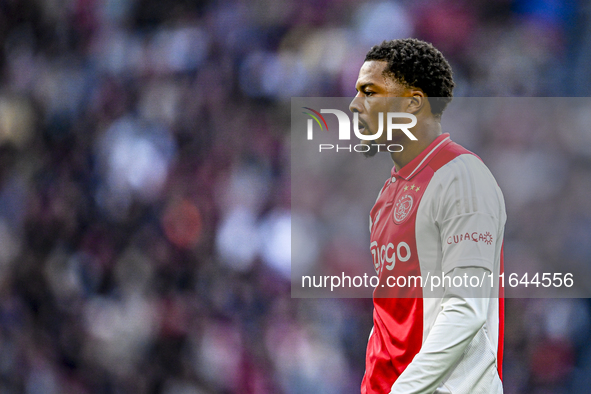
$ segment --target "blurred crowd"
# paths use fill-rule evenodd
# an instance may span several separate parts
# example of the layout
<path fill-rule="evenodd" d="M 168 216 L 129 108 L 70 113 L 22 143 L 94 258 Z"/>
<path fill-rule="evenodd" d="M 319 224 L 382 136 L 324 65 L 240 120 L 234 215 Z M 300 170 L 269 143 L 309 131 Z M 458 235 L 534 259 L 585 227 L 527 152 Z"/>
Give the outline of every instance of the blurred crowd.
<path fill-rule="evenodd" d="M 365 347 L 371 324 L 371 299 L 292 299 L 290 292 L 291 245 L 290 96 L 353 96 L 357 72 L 369 47 L 385 39 L 413 36 L 433 42 L 451 62 L 457 83 L 456 96 L 583 96 L 591 94 L 591 76 L 587 66 L 591 56 L 590 3 L 552 0 L 437 1 L 269 0 L 235 1 L 187 0 L 0 0 L 0 393 L 161 393 L 166 394 L 251 393 L 357 393 L 365 365 Z M 591 136 L 588 113 L 582 110 L 577 129 L 562 135 L 539 120 L 539 133 L 511 126 L 460 132 L 453 139 L 466 145 L 489 163 L 507 198 L 506 257 L 527 264 L 563 264 L 585 270 L 591 261 Z M 508 299 L 505 350 L 505 385 L 507 393 L 586 393 L 591 383 L 591 303 L 585 299 Z M 337 240 L 326 238 L 310 246 L 311 261 L 348 242 L 345 235 Z M 301 226 L 309 216 L 297 217 Z"/>

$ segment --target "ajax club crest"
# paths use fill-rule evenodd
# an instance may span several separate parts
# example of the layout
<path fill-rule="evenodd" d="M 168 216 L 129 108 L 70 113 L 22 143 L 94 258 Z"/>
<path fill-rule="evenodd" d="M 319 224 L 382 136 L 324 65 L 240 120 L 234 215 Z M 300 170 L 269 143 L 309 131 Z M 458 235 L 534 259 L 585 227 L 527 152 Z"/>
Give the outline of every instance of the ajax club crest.
<path fill-rule="evenodd" d="M 413 205 L 413 198 L 409 193 L 400 197 L 396 203 L 394 209 L 393 214 L 393 218 L 396 224 L 401 224 L 405 220 L 410 213 L 412 209 Z"/>

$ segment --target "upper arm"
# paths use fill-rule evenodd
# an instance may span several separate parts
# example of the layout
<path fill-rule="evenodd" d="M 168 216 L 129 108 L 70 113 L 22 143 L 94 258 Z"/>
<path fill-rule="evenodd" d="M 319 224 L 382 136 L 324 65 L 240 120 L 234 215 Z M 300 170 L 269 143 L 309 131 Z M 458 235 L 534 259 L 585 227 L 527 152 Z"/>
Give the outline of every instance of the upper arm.
<path fill-rule="evenodd" d="M 505 219 L 505 209 L 502 195 L 494 178 L 486 166 L 475 156 L 466 154 L 457 157 L 441 169 L 441 173 L 438 180 L 440 193 L 435 211 L 435 222 L 438 227 L 442 249 L 442 270 L 446 273 L 458 267 L 481 267 L 493 272 L 496 253 L 503 234 Z"/>

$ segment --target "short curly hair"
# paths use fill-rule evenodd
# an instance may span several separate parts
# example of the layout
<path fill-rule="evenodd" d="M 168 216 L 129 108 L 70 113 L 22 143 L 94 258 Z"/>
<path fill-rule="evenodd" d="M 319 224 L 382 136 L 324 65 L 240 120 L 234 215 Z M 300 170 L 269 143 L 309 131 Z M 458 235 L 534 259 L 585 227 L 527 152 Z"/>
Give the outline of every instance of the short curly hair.
<path fill-rule="evenodd" d="M 420 89 L 428 96 L 433 115 L 440 115 L 452 99 L 454 85 L 451 67 L 440 51 L 431 44 L 417 39 L 410 38 L 408 39 L 399 39 L 383 42 L 379 45 L 373 46 L 366 55 L 365 61 L 387 61 L 388 65 L 384 72 L 406 86 Z"/>

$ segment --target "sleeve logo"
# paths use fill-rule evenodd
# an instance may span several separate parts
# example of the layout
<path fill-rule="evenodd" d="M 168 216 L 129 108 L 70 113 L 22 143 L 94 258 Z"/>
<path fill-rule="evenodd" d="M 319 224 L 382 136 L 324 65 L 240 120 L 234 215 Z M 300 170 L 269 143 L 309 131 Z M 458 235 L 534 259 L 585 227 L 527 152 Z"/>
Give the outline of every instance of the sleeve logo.
<path fill-rule="evenodd" d="M 447 244 L 449 245 L 453 244 L 457 244 L 463 241 L 483 242 L 487 244 L 487 245 L 491 245 L 493 241 L 493 236 L 488 231 L 485 233 L 473 232 L 471 233 L 467 232 L 464 234 L 455 235 L 447 237 Z"/>

